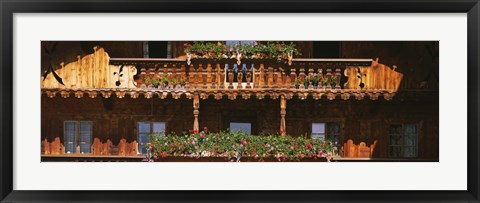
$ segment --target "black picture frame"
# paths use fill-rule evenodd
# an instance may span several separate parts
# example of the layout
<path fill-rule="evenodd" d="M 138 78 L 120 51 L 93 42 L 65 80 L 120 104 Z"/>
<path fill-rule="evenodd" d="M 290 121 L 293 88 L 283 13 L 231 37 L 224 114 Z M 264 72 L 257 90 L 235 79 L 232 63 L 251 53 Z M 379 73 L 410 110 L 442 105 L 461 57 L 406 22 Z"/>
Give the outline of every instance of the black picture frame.
<path fill-rule="evenodd" d="M 397 201 L 406 202 L 429 201 L 479 202 L 479 149 L 478 128 L 479 66 L 479 16 L 480 6 L 477 0 L 426 0 L 410 1 L 386 0 L 382 1 L 374 0 L 304 0 L 300 1 L 290 0 L 261 0 L 244 2 L 237 0 L 230 1 L 216 0 L 159 0 L 155 1 L 147 0 L 140 1 L 130 0 L 92 0 L 88 1 L 44 0 L 0 0 L 1 16 L 1 53 L 0 57 L 1 65 L 0 73 L 1 77 L 1 109 L 0 164 L 1 168 L 0 179 L 0 199 L 4 202 L 49 202 L 74 200 L 78 202 L 117 202 L 121 201 L 136 202 L 296 202 L 304 201 L 315 202 L 346 202 Z M 157 12 L 179 13 L 188 12 L 258 12 L 277 13 L 281 12 L 296 13 L 315 12 L 392 13 L 412 13 L 416 12 L 437 13 L 467 13 L 468 21 L 468 151 L 468 189 L 464 191 L 27 191 L 13 190 L 13 116 L 13 59 L 13 14 L 18 13 L 54 13 L 103 13 L 126 12 L 130 13 Z"/>

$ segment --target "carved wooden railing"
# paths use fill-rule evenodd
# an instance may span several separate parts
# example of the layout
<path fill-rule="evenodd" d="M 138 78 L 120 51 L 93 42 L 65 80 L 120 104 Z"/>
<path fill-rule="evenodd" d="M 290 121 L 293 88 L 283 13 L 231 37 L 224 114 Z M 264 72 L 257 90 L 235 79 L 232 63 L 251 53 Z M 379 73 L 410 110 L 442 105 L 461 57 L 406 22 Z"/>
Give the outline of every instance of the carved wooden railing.
<path fill-rule="evenodd" d="M 136 81 L 136 88 L 163 89 L 185 89 L 189 90 L 202 89 L 321 89 L 325 90 L 332 89 L 342 89 L 346 80 L 342 76 L 347 69 L 353 69 L 353 67 L 369 67 L 372 63 L 372 59 L 294 59 L 292 65 L 272 59 L 244 59 L 241 64 L 237 64 L 237 60 L 233 59 L 211 60 L 213 59 L 193 59 L 191 64 L 187 65 L 185 59 L 157 59 L 135 58 L 110 58 L 110 64 L 120 66 L 134 66 L 140 70 L 139 77 Z"/>
<path fill-rule="evenodd" d="M 344 143 L 343 148 L 343 157 L 352 158 L 371 158 L 372 156 L 378 141 L 376 140 L 368 147 L 365 142 L 360 142 L 359 145 L 355 145 L 353 141 L 354 140 L 348 139 L 346 143 Z"/>
<path fill-rule="evenodd" d="M 94 138 L 91 148 L 91 153 L 86 153 L 94 156 L 134 156 L 138 155 L 138 144 L 135 140 L 129 143 L 125 139 L 121 139 L 118 145 L 114 145 L 109 139 L 104 143 L 101 142 L 99 138 Z M 61 141 L 59 137 L 57 137 L 50 143 L 46 138 L 42 142 L 42 154 L 47 155 L 66 155 L 64 146 Z M 76 151 L 80 151 L 80 146 L 76 146 L 77 150 Z"/>

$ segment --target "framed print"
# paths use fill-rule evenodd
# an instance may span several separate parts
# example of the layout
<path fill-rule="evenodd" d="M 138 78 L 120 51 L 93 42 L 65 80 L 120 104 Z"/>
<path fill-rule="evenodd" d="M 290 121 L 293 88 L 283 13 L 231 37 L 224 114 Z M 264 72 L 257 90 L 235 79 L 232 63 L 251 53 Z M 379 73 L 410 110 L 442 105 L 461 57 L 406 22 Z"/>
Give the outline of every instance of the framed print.
<path fill-rule="evenodd" d="M 118 1 L 65 2 L 60 1 L 2 1 L 2 77 L 1 202 L 40 202 L 81 200 L 87 202 L 120 201 L 143 202 L 222 202 L 235 201 L 258 202 L 412 201 L 443 201 L 478 202 L 478 55 L 478 1 L 429 1 L 403 2 L 341 1 L 337 2 L 311 1 L 296 2 L 290 1 L 227 2 L 215 1 L 146 2 Z"/>

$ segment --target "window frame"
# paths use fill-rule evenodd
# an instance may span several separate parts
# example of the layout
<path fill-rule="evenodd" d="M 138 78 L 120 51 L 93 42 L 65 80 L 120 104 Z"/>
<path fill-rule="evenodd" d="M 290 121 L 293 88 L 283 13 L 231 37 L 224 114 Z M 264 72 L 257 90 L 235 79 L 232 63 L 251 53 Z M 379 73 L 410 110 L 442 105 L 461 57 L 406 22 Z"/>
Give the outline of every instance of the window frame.
<path fill-rule="evenodd" d="M 70 154 L 91 154 L 92 152 L 93 146 L 92 148 L 93 142 L 93 136 L 94 122 L 90 120 L 64 120 L 63 123 L 63 139 L 62 143 L 64 147 L 64 153 L 67 154 L 66 133 L 66 128 L 65 130 L 66 123 L 75 123 L 75 132 L 74 151 L 69 153 Z M 89 123 L 90 125 L 90 140 L 89 147 L 90 149 L 88 153 L 82 152 L 81 136 L 81 125 L 82 121 L 84 123 Z M 77 146 L 79 147 L 79 151 L 77 151 Z"/>
<path fill-rule="evenodd" d="M 136 125 L 137 127 L 136 131 L 137 137 L 136 135 L 137 142 L 139 146 L 137 152 L 139 154 L 147 154 L 147 152 L 143 153 L 142 150 L 143 146 L 140 137 L 141 134 L 146 134 L 148 135 L 148 141 L 150 141 L 151 136 L 154 132 L 154 123 L 163 123 L 164 125 L 164 130 L 162 135 L 162 131 L 158 133 L 165 137 L 165 133 L 167 132 L 167 122 L 163 121 L 136 121 Z M 149 123 L 149 131 L 151 131 L 147 134 L 147 133 L 140 132 L 140 123 Z M 145 142 L 144 144 L 146 144 Z"/>
<path fill-rule="evenodd" d="M 391 158 L 418 158 L 420 154 L 419 145 L 420 147 L 420 141 L 422 133 L 422 121 L 403 120 L 405 121 L 400 121 L 388 122 L 386 127 L 387 143 L 386 157 Z M 406 136 L 405 127 L 407 125 L 415 125 L 416 129 L 416 132 L 415 145 L 411 146 L 411 145 L 406 146 L 405 143 Z M 401 145 L 391 145 L 391 138 L 390 129 L 392 125 L 397 125 L 401 126 Z M 401 152 L 400 151 L 401 156 L 391 156 L 391 146 L 400 146 Z M 415 156 L 405 156 L 405 147 L 414 147 L 415 151 Z"/>

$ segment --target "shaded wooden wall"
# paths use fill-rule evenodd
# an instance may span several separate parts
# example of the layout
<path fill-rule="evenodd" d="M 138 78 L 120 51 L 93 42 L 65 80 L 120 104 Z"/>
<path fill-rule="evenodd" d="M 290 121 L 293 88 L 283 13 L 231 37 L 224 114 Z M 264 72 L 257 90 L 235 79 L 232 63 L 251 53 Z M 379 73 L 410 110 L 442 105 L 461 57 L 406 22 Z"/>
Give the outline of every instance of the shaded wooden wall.
<path fill-rule="evenodd" d="M 400 90 L 406 88 L 429 89 L 438 91 L 439 77 L 439 41 L 345 41 L 341 43 L 341 53 L 343 58 L 369 58 L 373 59 L 380 58 L 379 63 L 392 67 L 394 65 L 398 67 L 397 71 L 404 74 L 404 78 L 400 87 Z"/>
<path fill-rule="evenodd" d="M 311 133 L 311 122 L 341 122 L 341 140 L 353 139 L 355 143 L 363 141 L 370 145 L 375 140 L 379 140 L 375 156 L 380 157 L 387 157 L 388 135 L 388 128 L 389 124 L 406 123 L 418 123 L 420 127 L 418 154 L 420 158 L 438 158 L 438 94 L 426 97 L 418 96 L 412 96 L 400 98 L 396 96 L 391 102 L 380 99 L 376 101 L 365 100 L 359 101 L 352 99 L 347 101 L 341 100 L 330 101 L 326 99 L 316 101 L 310 98 L 306 100 L 293 99 L 287 101 L 287 112 L 286 117 L 287 133 L 294 136 Z M 150 99 L 140 98 L 134 99 L 126 98 L 120 99 L 113 97 L 106 99 L 99 97 L 93 99 L 85 97 L 80 100 L 74 97 L 64 98 L 59 97 L 49 98 L 44 95 L 42 99 L 42 141 L 45 137 L 50 141 L 55 137 L 59 137 L 63 140 L 63 120 L 94 120 L 93 137 L 99 137 L 103 143 L 109 138 L 116 146 L 121 138 L 126 138 L 127 143 L 137 139 L 136 124 L 139 121 L 166 121 L 166 131 L 181 134 L 193 128 L 193 113 L 192 100 L 184 99 Z M 273 100 L 266 98 L 262 100 L 255 99 L 245 100 L 241 99 L 233 100 L 224 99 L 220 100 L 210 99 L 200 101 L 200 110 L 199 121 L 201 130 L 205 125 L 212 131 L 226 130 L 231 122 L 252 122 L 252 134 L 261 134 L 278 133 L 280 125 L 280 115 L 279 100 Z"/>

